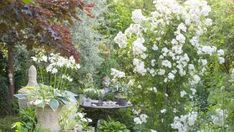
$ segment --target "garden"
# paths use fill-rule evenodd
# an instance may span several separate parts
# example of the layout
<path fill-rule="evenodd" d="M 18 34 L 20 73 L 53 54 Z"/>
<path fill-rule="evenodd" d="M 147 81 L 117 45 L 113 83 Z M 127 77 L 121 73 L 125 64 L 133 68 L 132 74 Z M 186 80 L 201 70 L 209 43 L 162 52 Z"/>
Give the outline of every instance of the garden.
<path fill-rule="evenodd" d="M 234 132 L 234 0 L 229 0 L 2 0 L 0 6 L 0 132 Z"/>

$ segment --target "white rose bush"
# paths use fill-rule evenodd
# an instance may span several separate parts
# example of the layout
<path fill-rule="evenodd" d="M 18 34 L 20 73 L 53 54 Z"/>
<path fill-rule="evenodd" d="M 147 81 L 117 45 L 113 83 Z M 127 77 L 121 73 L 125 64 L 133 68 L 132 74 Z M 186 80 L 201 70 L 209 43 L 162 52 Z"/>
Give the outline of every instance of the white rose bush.
<path fill-rule="evenodd" d="M 192 101 L 195 97 L 197 85 L 202 82 L 202 77 L 205 75 L 207 67 L 211 61 L 216 61 L 221 64 L 225 62 L 223 50 L 213 46 L 205 36 L 206 32 L 212 27 L 212 20 L 209 16 L 211 8 L 206 1 L 200 0 L 187 0 L 183 2 L 175 0 L 154 0 L 155 10 L 148 14 L 145 14 L 141 9 L 137 9 L 132 12 L 132 19 L 133 23 L 124 31 L 120 31 L 114 39 L 115 43 L 118 44 L 119 48 L 116 52 L 118 53 L 119 57 L 122 61 L 125 69 L 121 69 L 134 83 L 130 90 L 132 95 L 136 95 L 129 98 L 139 107 L 146 112 L 148 116 L 147 121 L 148 126 L 160 131 L 161 128 L 169 130 L 176 129 L 179 131 L 187 131 L 193 126 L 198 115 Z M 188 124 L 180 123 L 190 119 L 191 115 L 192 121 L 186 122 Z M 161 109 L 165 109 L 165 112 L 161 113 Z M 184 128 L 181 128 L 180 124 L 184 124 Z M 183 115 L 187 112 L 188 116 Z"/>

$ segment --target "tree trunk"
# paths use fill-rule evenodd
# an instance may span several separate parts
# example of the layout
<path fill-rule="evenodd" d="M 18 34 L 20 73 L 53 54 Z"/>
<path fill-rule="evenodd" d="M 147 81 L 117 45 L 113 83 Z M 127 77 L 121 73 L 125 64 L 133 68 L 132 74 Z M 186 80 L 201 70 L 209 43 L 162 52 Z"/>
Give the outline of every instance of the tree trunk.
<path fill-rule="evenodd" d="M 8 84 L 9 82 L 8 87 L 8 100 L 9 102 L 13 99 L 15 90 L 14 75 L 14 44 L 8 44 L 8 62 L 7 66 L 8 76 Z"/>

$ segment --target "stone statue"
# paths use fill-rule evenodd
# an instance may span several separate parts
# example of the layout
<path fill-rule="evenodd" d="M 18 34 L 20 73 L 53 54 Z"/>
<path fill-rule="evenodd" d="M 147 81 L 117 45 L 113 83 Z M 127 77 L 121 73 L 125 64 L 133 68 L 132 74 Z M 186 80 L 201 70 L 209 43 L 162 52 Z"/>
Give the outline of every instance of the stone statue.
<path fill-rule="evenodd" d="M 38 86 L 37 79 L 37 71 L 35 66 L 33 65 L 31 65 L 28 71 L 28 82 L 27 86 Z"/>

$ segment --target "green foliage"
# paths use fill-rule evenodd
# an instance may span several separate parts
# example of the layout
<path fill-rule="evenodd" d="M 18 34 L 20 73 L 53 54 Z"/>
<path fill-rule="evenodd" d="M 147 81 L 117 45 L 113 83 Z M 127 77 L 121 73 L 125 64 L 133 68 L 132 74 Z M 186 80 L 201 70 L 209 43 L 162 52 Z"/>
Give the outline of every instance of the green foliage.
<path fill-rule="evenodd" d="M 132 4 L 125 4 L 124 0 L 123 3 L 116 1 L 108 1 L 108 8 L 104 15 L 105 19 L 105 21 L 98 29 L 107 39 L 107 40 L 106 44 L 101 45 L 100 49 L 101 49 L 103 57 L 105 60 L 102 64 L 100 68 L 98 69 L 99 71 L 99 76 L 102 77 L 107 76 L 105 75 L 110 75 L 110 69 L 114 67 L 118 67 L 119 65 L 117 61 L 118 59 L 118 54 L 115 54 L 114 51 L 114 47 L 116 47 L 116 46 L 113 41 L 114 37 L 118 32 L 120 30 L 126 29 L 128 25 L 132 22 L 131 17 L 131 9 L 129 6 Z"/>
<path fill-rule="evenodd" d="M 103 120 L 99 121 L 98 127 L 98 131 L 103 132 L 129 132 L 129 131 L 124 124 L 120 123 L 119 121 L 115 121 L 111 119 L 110 119 L 107 121 Z"/>
<path fill-rule="evenodd" d="M 21 109 L 19 114 L 20 116 L 20 121 L 15 122 L 12 126 L 16 132 L 28 132 L 33 131 L 37 129 L 36 126 L 37 122 L 36 118 L 35 109 L 31 108 L 23 108 L 25 109 Z"/>
<path fill-rule="evenodd" d="M 63 131 L 69 131 L 73 130 L 75 131 L 80 131 L 85 132 L 90 130 L 89 123 L 90 119 L 84 117 L 85 114 L 80 112 L 80 110 L 78 104 L 69 104 L 71 105 L 64 106 L 61 111 L 60 114 L 60 122 L 59 122 L 61 127 Z M 76 129 L 77 126 L 77 130 Z"/>
<path fill-rule="evenodd" d="M 26 97 L 31 104 L 32 105 L 37 107 L 41 107 L 43 108 L 47 105 L 49 105 L 52 110 L 57 110 L 60 105 L 63 104 L 67 104 L 73 102 L 73 103 L 77 101 L 76 100 L 75 96 L 77 96 L 77 95 L 69 91 L 61 91 L 57 89 L 54 89 L 53 87 L 41 84 L 39 86 L 33 87 L 25 87 L 20 90 L 22 94 L 16 94 L 15 96 L 20 99 L 20 98 L 24 98 Z"/>
<path fill-rule="evenodd" d="M 28 73 L 28 68 L 31 64 L 30 57 L 30 53 L 26 48 L 26 46 L 22 45 L 18 45 L 16 46 L 15 55 L 15 66 L 14 64 L 15 70 L 15 81 L 16 91 L 19 90 L 23 85 L 24 87 L 26 83 L 27 85 L 28 78 L 27 71 Z"/>
<path fill-rule="evenodd" d="M 33 1 L 31 0 L 23 0 L 24 3 L 27 4 L 31 3 Z"/>
<path fill-rule="evenodd" d="M 80 76 L 84 76 L 88 73 L 95 73 L 97 68 L 98 68 L 103 61 L 103 60 L 100 55 L 99 49 L 99 45 L 105 42 L 105 39 L 103 35 L 99 33 L 100 32 L 96 29 L 104 22 L 103 13 L 106 12 L 106 0 L 85 0 L 91 3 L 95 3 L 95 6 L 92 11 L 95 18 L 91 18 L 84 14 L 78 13 L 82 21 L 86 21 L 81 23 L 78 20 L 72 28 L 73 42 L 74 43 L 76 48 L 79 50 L 81 58 L 81 64 L 82 66 L 80 70 Z"/>
<path fill-rule="evenodd" d="M 231 0 L 209 0 L 209 2 L 211 5 L 213 12 L 212 10 L 211 15 L 214 21 L 213 27 L 209 32 L 208 37 L 209 35 L 209 40 L 211 40 L 211 42 L 219 47 L 222 47 L 224 50 L 225 48 L 225 56 L 226 54 L 225 61 L 225 65 L 223 65 L 222 69 L 224 72 L 228 72 L 230 69 L 234 59 L 234 35 L 234 22 L 233 24 L 234 18 L 234 2 Z"/>
<path fill-rule="evenodd" d="M 13 132 L 13 130 L 11 128 L 13 123 L 20 120 L 18 116 L 7 116 L 3 118 L 0 118 L 0 131 L 5 132 Z"/>

